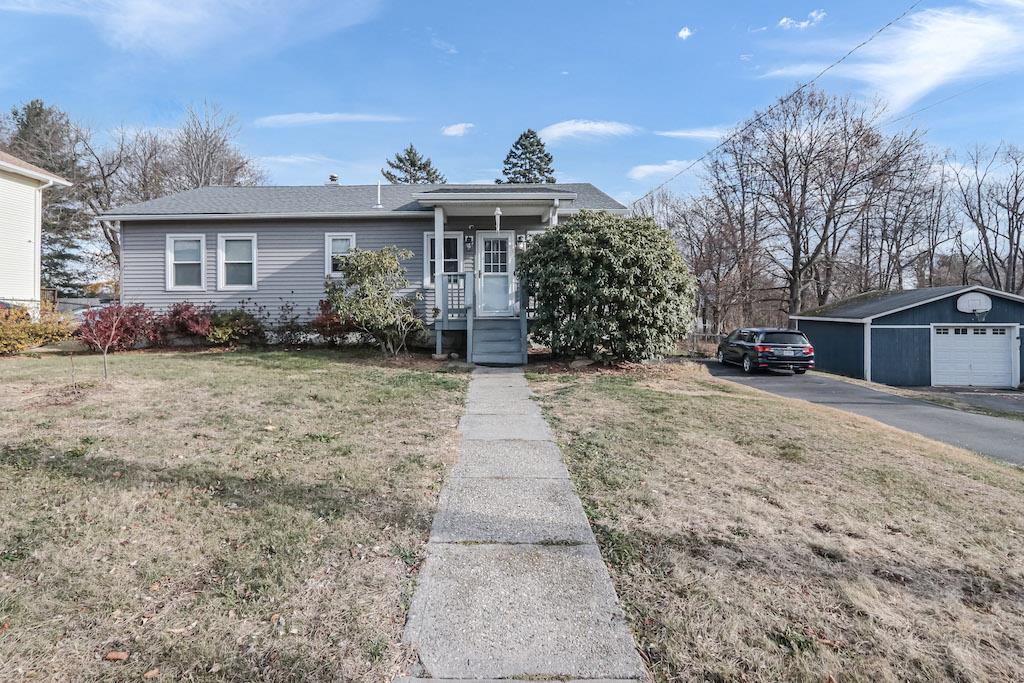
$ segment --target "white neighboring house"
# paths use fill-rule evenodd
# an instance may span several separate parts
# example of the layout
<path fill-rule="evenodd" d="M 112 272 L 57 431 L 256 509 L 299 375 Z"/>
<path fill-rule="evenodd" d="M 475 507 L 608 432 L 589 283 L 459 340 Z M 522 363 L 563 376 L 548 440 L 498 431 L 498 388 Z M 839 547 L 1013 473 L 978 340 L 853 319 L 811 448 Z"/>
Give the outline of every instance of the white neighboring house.
<path fill-rule="evenodd" d="M 22 306 L 38 312 L 40 301 L 42 197 L 43 190 L 54 186 L 69 187 L 71 183 L 62 178 L 0 150 L 0 301 Z"/>

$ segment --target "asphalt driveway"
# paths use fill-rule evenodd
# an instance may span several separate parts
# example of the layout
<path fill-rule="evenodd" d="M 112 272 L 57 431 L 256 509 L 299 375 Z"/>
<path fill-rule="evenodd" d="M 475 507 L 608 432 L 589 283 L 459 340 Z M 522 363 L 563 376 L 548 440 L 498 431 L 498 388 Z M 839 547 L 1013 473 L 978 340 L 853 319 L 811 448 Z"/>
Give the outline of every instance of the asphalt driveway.
<path fill-rule="evenodd" d="M 1024 466 L 1024 421 L 969 413 L 862 387 L 814 372 L 802 376 L 775 372 L 746 375 L 737 367 L 720 365 L 716 362 L 707 361 L 708 368 L 712 375 L 789 398 L 795 398 L 844 410 L 874 419 L 885 424 L 1012 463 Z"/>

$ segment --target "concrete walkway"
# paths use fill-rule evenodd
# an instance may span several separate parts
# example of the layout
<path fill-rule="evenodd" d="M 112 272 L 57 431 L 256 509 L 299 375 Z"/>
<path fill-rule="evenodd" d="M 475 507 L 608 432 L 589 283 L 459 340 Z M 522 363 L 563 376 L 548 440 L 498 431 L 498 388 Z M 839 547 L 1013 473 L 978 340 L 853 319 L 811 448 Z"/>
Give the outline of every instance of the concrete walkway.
<path fill-rule="evenodd" d="M 420 669 L 410 681 L 482 679 L 635 680 L 647 678 L 595 540 L 558 450 L 520 369 L 479 368 L 474 371 L 460 428 L 462 438 L 459 460 L 442 491 L 428 547 L 428 554 L 411 607 L 405 637 L 419 655 Z"/>

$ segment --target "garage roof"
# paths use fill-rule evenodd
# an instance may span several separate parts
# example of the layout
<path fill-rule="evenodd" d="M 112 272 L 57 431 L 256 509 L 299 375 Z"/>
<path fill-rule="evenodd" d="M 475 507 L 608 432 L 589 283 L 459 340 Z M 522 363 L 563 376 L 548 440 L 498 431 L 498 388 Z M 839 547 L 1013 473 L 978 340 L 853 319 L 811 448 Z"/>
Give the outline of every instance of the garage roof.
<path fill-rule="evenodd" d="M 1024 301 L 1023 297 L 981 286 L 947 286 L 895 291 L 872 291 L 826 305 L 799 315 L 789 316 L 793 319 L 828 320 L 862 322 L 874 318 L 960 293 L 977 290 L 990 294 L 1019 301 Z"/>

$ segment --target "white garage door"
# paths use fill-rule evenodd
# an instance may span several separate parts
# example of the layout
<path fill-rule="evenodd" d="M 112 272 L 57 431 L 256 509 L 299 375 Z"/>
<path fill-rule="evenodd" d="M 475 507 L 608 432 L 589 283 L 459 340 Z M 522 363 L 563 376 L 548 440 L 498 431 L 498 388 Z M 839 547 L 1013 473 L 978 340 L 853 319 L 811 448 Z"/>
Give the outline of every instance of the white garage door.
<path fill-rule="evenodd" d="M 939 386 L 1009 387 L 1018 385 L 1012 376 L 1015 336 L 1016 328 L 998 327 L 950 327 L 933 327 L 931 348 L 932 360 L 932 385 Z"/>

